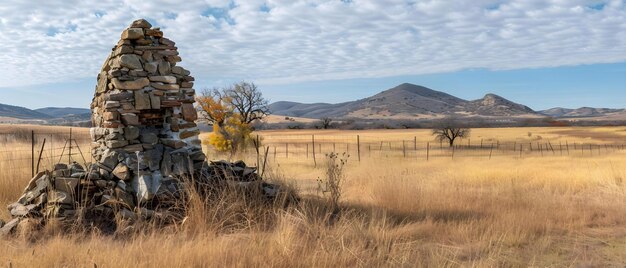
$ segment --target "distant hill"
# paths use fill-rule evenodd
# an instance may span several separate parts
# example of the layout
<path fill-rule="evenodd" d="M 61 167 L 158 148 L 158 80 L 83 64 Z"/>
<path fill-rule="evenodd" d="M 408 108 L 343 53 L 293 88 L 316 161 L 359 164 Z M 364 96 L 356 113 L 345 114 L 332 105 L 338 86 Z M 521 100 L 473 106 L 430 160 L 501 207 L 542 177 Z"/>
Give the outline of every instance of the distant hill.
<path fill-rule="evenodd" d="M 51 107 L 32 110 L 24 107 L 0 104 L 0 123 L 18 123 L 39 124 L 62 125 L 89 125 L 90 118 L 91 114 L 89 109 L 77 108 L 63 108 Z"/>
<path fill-rule="evenodd" d="M 20 119 L 51 119 L 55 117 L 49 115 L 23 107 L 3 104 L 0 104 L 0 117 L 4 117 Z"/>
<path fill-rule="evenodd" d="M 42 113 L 50 116 L 54 118 L 60 118 L 70 116 L 81 116 L 87 114 L 91 114 L 90 109 L 80 108 L 76 108 L 66 107 L 62 108 L 58 107 L 47 107 L 45 108 L 35 109 L 34 111 Z"/>
<path fill-rule="evenodd" d="M 502 97 L 492 94 L 487 94 L 483 99 L 468 101 L 443 92 L 412 84 L 405 83 L 381 92 L 373 96 L 359 100 L 336 104 L 321 103 L 307 104 L 292 102 L 277 102 L 270 105 L 270 109 L 273 114 L 279 115 L 312 118 L 330 117 L 335 118 L 357 118 L 372 119 L 383 118 L 396 119 L 419 118 L 430 118 L 448 115 L 483 117 L 541 117 L 544 116 L 523 105 L 508 100 Z"/>
<path fill-rule="evenodd" d="M 573 109 L 564 108 L 556 107 L 558 108 L 547 109 L 549 110 L 538 111 L 542 114 L 553 117 L 562 118 L 567 118 L 590 117 L 599 117 L 612 115 L 625 112 L 625 109 L 620 109 L 600 108 L 584 107 Z"/>

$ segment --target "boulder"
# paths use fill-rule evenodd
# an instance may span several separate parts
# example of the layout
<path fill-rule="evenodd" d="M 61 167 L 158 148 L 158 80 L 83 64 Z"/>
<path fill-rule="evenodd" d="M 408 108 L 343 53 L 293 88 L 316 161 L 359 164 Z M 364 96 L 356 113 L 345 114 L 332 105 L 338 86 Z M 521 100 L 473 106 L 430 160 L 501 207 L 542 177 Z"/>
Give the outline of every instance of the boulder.
<path fill-rule="evenodd" d="M 126 67 L 132 70 L 133 69 L 142 69 L 143 67 L 141 62 L 140 57 L 134 54 L 124 54 L 120 56 L 119 60 L 120 64 L 122 67 Z"/>
<path fill-rule="evenodd" d="M 143 29 L 141 28 L 128 28 L 122 32 L 121 38 L 125 40 L 134 40 L 139 39 L 144 37 Z"/>

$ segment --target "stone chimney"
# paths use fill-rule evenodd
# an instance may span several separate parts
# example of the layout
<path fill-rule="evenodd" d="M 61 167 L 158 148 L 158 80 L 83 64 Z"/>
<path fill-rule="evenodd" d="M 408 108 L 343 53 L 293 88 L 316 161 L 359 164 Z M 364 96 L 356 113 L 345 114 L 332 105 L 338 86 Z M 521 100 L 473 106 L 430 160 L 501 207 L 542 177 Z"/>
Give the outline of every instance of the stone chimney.
<path fill-rule="evenodd" d="M 196 124 L 197 112 L 194 106 L 195 99 L 194 80 L 189 71 L 178 65 L 181 61 L 175 42 L 163 37 L 163 32 L 158 28 L 152 28 L 151 24 L 143 19 L 138 19 L 122 32 L 121 38 L 104 63 L 98 77 L 94 96 L 91 106 L 93 126 L 91 130 L 92 147 L 91 152 L 95 160 L 100 177 L 110 181 L 118 181 L 117 186 L 129 193 L 135 194 L 139 203 L 150 201 L 168 181 L 193 176 L 195 170 L 200 170 L 205 160 L 198 137 L 199 131 Z"/>

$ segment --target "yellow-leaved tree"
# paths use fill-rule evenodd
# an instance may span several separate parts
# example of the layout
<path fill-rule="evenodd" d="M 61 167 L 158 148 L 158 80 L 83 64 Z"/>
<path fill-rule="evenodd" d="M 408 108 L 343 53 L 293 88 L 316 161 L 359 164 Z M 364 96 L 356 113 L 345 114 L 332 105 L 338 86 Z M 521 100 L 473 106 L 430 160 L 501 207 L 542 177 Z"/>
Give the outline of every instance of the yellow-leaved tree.
<path fill-rule="evenodd" d="M 234 154 L 249 144 L 251 144 L 253 140 L 251 136 L 253 129 L 251 125 L 255 120 L 259 120 L 269 114 L 268 101 L 263 98 L 261 93 L 255 83 L 241 82 L 228 87 L 209 90 L 205 90 L 198 96 L 196 100 L 202 110 L 201 113 L 206 120 L 212 125 L 213 131 L 209 138 L 208 142 L 216 150 L 222 152 L 228 152 Z"/>

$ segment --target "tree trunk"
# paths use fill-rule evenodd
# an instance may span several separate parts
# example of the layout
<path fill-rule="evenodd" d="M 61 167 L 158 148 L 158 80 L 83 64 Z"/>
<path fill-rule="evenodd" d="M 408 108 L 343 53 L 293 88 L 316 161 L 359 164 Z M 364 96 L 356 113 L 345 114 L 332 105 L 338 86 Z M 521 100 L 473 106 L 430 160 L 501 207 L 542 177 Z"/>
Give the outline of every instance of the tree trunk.
<path fill-rule="evenodd" d="M 454 139 L 449 139 L 449 147 L 453 147 L 454 141 Z"/>

